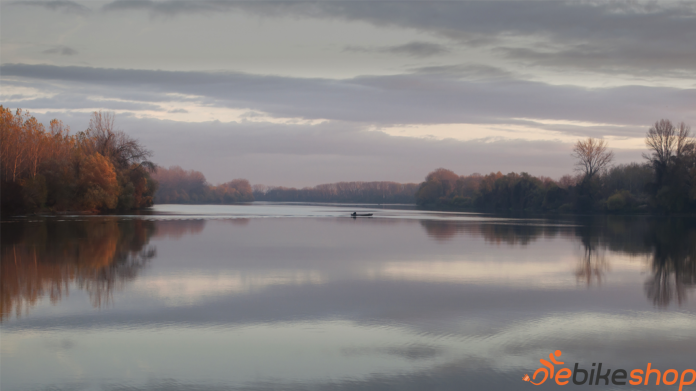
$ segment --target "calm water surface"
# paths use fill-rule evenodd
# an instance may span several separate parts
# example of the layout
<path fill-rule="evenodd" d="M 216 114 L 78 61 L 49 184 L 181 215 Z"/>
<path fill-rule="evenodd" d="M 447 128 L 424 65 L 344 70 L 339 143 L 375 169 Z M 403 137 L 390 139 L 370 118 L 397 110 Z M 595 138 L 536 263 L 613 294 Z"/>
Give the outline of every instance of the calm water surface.
<path fill-rule="evenodd" d="M 534 388 L 521 377 L 540 368 L 539 359 L 558 349 L 566 363 L 588 367 L 594 362 L 625 369 L 652 367 L 681 370 L 696 367 L 696 220 L 679 218 L 607 217 L 516 219 L 488 215 L 347 207 L 336 205 L 255 204 L 234 206 L 158 206 L 144 215 L 17 218 L 2 222 L 2 288 L 0 389 L 4 390 L 398 390 L 513 390 Z M 666 386 L 614 387 L 621 390 L 678 389 Z M 374 218 L 349 218 L 350 211 L 374 212 Z"/>

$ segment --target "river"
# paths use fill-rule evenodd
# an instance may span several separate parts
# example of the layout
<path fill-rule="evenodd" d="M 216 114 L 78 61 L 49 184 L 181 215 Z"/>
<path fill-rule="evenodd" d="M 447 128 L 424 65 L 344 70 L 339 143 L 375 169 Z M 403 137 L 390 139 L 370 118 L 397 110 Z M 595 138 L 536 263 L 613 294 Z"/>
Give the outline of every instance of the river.
<path fill-rule="evenodd" d="M 25 390 L 513 390 L 534 387 L 522 379 L 544 366 L 539 362 L 558 350 L 564 367 L 590 369 L 595 362 L 614 369 L 652 368 L 683 370 L 696 367 L 696 219 L 636 216 L 570 216 L 523 218 L 482 214 L 421 211 L 403 207 L 255 203 L 229 206 L 161 205 L 136 215 L 17 217 L 2 221 L 2 291 L 0 388 L 4 391 Z M 351 212 L 374 213 L 373 217 L 350 218 Z M 678 389 L 662 385 L 635 389 Z M 558 387 L 551 378 L 542 386 Z"/>

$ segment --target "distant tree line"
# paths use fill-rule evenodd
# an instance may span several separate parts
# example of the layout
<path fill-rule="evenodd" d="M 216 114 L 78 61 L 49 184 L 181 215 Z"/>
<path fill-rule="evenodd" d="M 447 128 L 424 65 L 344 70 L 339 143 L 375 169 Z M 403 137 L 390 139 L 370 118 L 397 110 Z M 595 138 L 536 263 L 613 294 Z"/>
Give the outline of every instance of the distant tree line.
<path fill-rule="evenodd" d="M 394 182 L 376 181 L 374 182 L 342 182 L 320 185 L 313 187 L 306 187 L 301 189 L 281 187 L 268 187 L 261 185 L 254 185 L 253 198 L 258 201 L 310 202 L 355 203 L 394 203 L 414 204 L 414 196 L 420 185 L 413 183 L 403 184 Z"/>
<path fill-rule="evenodd" d="M 683 123 L 675 125 L 666 119 L 655 123 L 646 134 L 646 144 L 651 154 L 644 154 L 646 162 L 610 166 L 613 156 L 605 141 L 595 139 L 579 140 L 574 146 L 573 155 L 577 160 L 575 176 L 567 175 L 556 181 L 546 177 L 535 177 L 526 173 L 511 173 L 504 175 L 499 172 L 486 175 L 475 174 L 467 176 L 460 176 L 449 170 L 441 168 L 430 173 L 419 187 L 415 195 L 416 204 L 426 207 L 506 211 L 529 211 L 592 212 L 634 212 L 643 211 L 675 213 L 696 212 L 696 144 L 688 126 Z"/>
<path fill-rule="evenodd" d="M 162 204 L 225 204 L 254 201 L 254 197 L 250 183 L 245 179 L 237 179 L 215 186 L 208 183 L 205 177 L 201 172 L 192 170 L 187 171 L 178 166 L 174 166 L 167 168 L 157 167 L 153 175 L 154 179 L 159 183 L 158 190 L 155 196 L 155 202 Z"/>
<path fill-rule="evenodd" d="M 460 176 L 442 167 L 430 173 L 421 184 L 388 182 L 341 182 L 302 188 L 253 186 L 244 178 L 217 185 L 210 184 L 201 172 L 183 169 L 178 166 L 158 167 L 148 160 L 153 153 L 122 131 L 114 129 L 114 114 L 95 112 L 86 130 L 74 134 L 58 120 L 51 121 L 48 129 L 20 108 L 14 113 L 0 105 L 0 197 L 3 214 L 45 211 L 101 211 L 126 210 L 150 206 L 154 203 L 217 204 L 258 201 L 415 204 L 431 208 L 507 211 L 608 212 L 616 213 L 644 212 L 696 213 L 696 144 L 686 123 L 674 124 L 667 120 L 658 121 L 647 132 L 645 141 L 650 153 L 644 155 L 645 162 L 610 166 L 614 154 L 607 149 L 606 141 L 594 139 L 579 140 L 573 148 L 577 174 L 564 176 L 558 180 L 521 173 L 497 174 Z"/>
<path fill-rule="evenodd" d="M 94 211 L 125 210 L 152 205 L 157 184 L 149 175 L 154 166 L 148 159 L 152 154 L 138 142 L 114 127 L 114 118 L 112 114 L 94 113 L 86 130 L 73 134 L 60 120 L 51 121 L 48 130 L 28 113 L 19 109 L 14 112 L 0 105 L 0 168 L 1 204 L 3 213 L 21 213 L 45 210 L 59 211 L 72 210 Z"/>

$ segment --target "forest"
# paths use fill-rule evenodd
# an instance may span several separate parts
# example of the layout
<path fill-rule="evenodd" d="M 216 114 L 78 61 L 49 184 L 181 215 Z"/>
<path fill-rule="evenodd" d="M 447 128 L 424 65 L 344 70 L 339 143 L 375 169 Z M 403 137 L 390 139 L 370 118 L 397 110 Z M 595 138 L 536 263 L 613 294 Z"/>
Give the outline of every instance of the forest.
<path fill-rule="evenodd" d="M 40 211 L 91 211 L 124 210 L 152 206 L 157 185 L 150 175 L 155 166 L 148 159 L 153 154 L 137 141 L 114 127 L 114 114 L 95 112 L 92 117 L 86 130 L 71 134 L 70 129 L 58 120 L 51 120 L 48 130 L 27 112 L 19 109 L 13 114 L 10 109 L 0 106 L 0 184 L 3 216 L 7 213 L 28 213 Z"/>
<path fill-rule="evenodd" d="M 578 140 L 573 149 L 573 155 L 576 159 L 576 174 L 564 176 L 557 181 L 547 177 L 536 177 L 526 173 L 509 173 L 505 175 L 500 172 L 484 175 L 476 174 L 460 176 L 449 170 L 441 168 L 430 173 L 421 184 L 415 196 L 416 203 L 422 207 L 452 209 L 502 211 L 518 211 L 596 213 L 633 213 L 637 212 L 668 213 L 691 213 L 696 211 L 696 144 L 688 126 L 684 123 L 674 124 L 668 120 L 657 121 L 648 131 L 645 140 L 649 153 L 644 155 L 645 162 L 611 165 L 614 153 L 608 149 L 606 141 L 595 139 Z"/>
<path fill-rule="evenodd" d="M 646 132 L 645 141 L 648 151 L 643 162 L 612 165 L 614 155 L 604 140 L 590 138 L 577 141 L 573 149 L 576 165 L 575 175 L 566 175 L 557 180 L 542 176 L 536 177 L 524 172 L 459 175 L 450 170 L 440 168 L 428 174 L 423 183 L 369 182 L 339 182 L 298 189 L 250 184 L 247 179 L 237 179 L 218 185 L 211 185 L 201 172 L 174 166 L 167 168 L 151 163 L 152 152 L 124 132 L 115 128 L 113 113 L 94 112 L 87 129 L 73 134 L 60 120 L 52 120 L 47 129 L 27 112 L 17 108 L 15 113 L 0 105 L 0 194 L 3 214 L 73 211 L 98 212 L 122 211 L 169 203 L 190 204 L 226 204 L 256 201 L 397 204 L 415 204 L 423 208 L 456 210 L 557 212 L 566 213 L 696 213 L 696 143 L 689 127 L 685 123 L 674 124 L 668 120 L 659 120 Z"/>
<path fill-rule="evenodd" d="M 253 201 L 252 188 L 246 179 L 238 179 L 216 186 L 209 184 L 201 172 L 186 171 L 179 167 L 162 168 L 151 162 L 152 152 L 121 130 L 116 129 L 114 113 L 94 112 L 86 130 L 72 134 L 70 129 L 58 120 L 52 120 L 48 129 L 27 112 L 19 109 L 14 113 L 8 108 L 0 106 L 1 115 L 0 122 L 0 177 L 2 213 L 6 214 L 67 211 L 98 212 L 123 211 L 151 206 L 155 203 L 229 203 Z"/>
<path fill-rule="evenodd" d="M 159 185 L 155 198 L 157 203 L 166 204 L 225 204 L 255 201 L 252 192 L 252 187 L 247 179 L 238 179 L 216 186 L 209 184 L 201 172 L 193 170 L 185 170 L 178 166 L 174 166 L 167 168 L 157 167 L 152 175 Z"/>
<path fill-rule="evenodd" d="M 393 182 L 343 182 L 307 187 L 301 189 L 260 185 L 251 186 L 247 179 L 238 179 L 216 186 L 209 184 L 203 173 L 193 170 L 186 170 L 178 166 L 173 166 L 168 168 L 157 167 L 151 176 L 158 182 L 158 189 L 155 198 L 156 203 L 195 204 L 226 204 L 240 202 L 263 201 L 288 202 L 329 202 L 340 203 L 344 202 L 365 203 L 401 203 L 412 204 L 416 202 L 414 196 L 420 185 L 414 183 L 404 184 Z"/>
<path fill-rule="evenodd" d="M 327 184 L 322 184 L 311 188 L 307 187 L 302 189 L 281 187 L 269 187 L 255 184 L 253 193 L 254 199 L 258 201 L 312 202 L 353 203 L 371 203 L 380 204 L 384 203 L 395 204 L 414 204 L 414 196 L 420 185 L 413 183 L 403 184 L 394 182 L 380 181 L 373 182 L 342 182 Z"/>

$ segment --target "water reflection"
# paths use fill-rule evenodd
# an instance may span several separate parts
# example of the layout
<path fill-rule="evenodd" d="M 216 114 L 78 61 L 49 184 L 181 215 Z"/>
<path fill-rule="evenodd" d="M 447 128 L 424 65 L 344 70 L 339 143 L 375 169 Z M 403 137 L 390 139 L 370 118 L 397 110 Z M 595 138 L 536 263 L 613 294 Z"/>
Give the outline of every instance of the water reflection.
<path fill-rule="evenodd" d="M 696 286 L 696 228 L 693 223 L 687 220 L 666 220 L 668 221 L 652 222 L 652 229 L 648 230 L 647 241 L 652 244 L 652 257 L 651 268 L 652 274 L 645 283 L 645 292 L 655 305 L 662 307 L 668 306 L 675 301 L 680 305 L 686 300 L 688 291 Z"/>
<path fill-rule="evenodd" d="M 696 285 L 696 226 L 691 218 L 652 218 L 629 216 L 594 216 L 551 221 L 545 225 L 531 224 L 527 221 L 498 223 L 482 222 L 471 223 L 458 221 L 424 220 L 420 222 L 428 236 L 440 242 L 454 240 L 457 235 L 483 238 L 487 243 L 525 246 L 542 238 L 565 237 L 579 242 L 582 248 L 574 272 L 577 281 L 589 286 L 602 283 L 606 273 L 610 271 L 612 254 L 620 254 L 635 257 L 644 257 L 648 259 L 651 274 L 645 282 L 645 291 L 648 298 L 658 307 L 666 307 L 673 303 L 680 305 L 686 301 L 689 293 Z"/>
<path fill-rule="evenodd" d="M 476 238 L 481 237 L 488 243 L 493 244 L 526 245 L 541 237 L 555 237 L 563 232 L 561 226 L 555 225 L 531 224 L 527 222 L 504 222 L 500 223 L 482 222 L 468 222 L 437 220 L 421 220 L 420 222 L 426 231 L 428 235 L 436 240 L 444 242 L 453 239 L 456 235 L 461 234 Z"/>
<path fill-rule="evenodd" d="M 696 310 L 694 300 L 685 300 L 694 286 L 694 224 L 686 219 L 611 217 L 514 219 L 391 211 L 388 218 L 350 219 L 344 211 L 318 206 L 299 217 L 289 208 L 261 216 L 253 207 L 230 209 L 230 216 L 206 218 L 200 214 L 78 218 L 84 221 L 3 222 L 2 253 L 2 389 L 166 389 L 343 390 L 428 389 L 516 389 L 523 374 L 539 366 L 539 359 L 560 348 L 568 362 L 603 362 L 625 368 L 644 366 L 647 361 L 663 369 L 690 363 L 696 343 L 693 333 Z M 34 304 L 30 313 L 18 318 L 13 315 Z M 56 305 L 37 300 L 52 297 Z"/>
<path fill-rule="evenodd" d="M 164 237 L 177 240 L 186 235 L 195 234 L 200 234 L 206 226 L 206 220 L 200 219 L 194 219 L 190 220 L 186 219 L 187 220 L 160 220 L 156 222 L 156 231 L 153 237 Z"/>
<path fill-rule="evenodd" d="M 148 244 L 153 237 L 179 238 L 186 234 L 200 233 L 205 225 L 205 220 L 166 220 L 157 222 L 143 219 L 122 219 L 118 217 L 104 217 L 81 220 L 65 220 L 45 219 L 28 222 L 22 221 L 4 223 L 0 242 L 1 260 L 0 321 L 8 319 L 12 314 L 19 317 L 46 296 L 54 304 L 68 294 L 71 285 L 87 292 L 94 307 L 98 308 L 111 302 L 114 290 L 121 289 L 125 283 L 135 280 L 139 273 L 157 254 L 155 247 Z"/>
<path fill-rule="evenodd" d="M 602 249 L 598 249 L 591 243 L 585 243 L 583 240 L 583 245 L 584 251 L 582 257 L 579 261 L 575 271 L 575 275 L 578 282 L 582 282 L 589 286 L 595 284 L 593 283 L 601 284 L 603 276 L 609 269 L 609 263 L 607 259 L 605 251 Z"/>
<path fill-rule="evenodd" d="M 109 217 L 61 221 L 53 219 L 4 223 L 1 243 L 2 289 L 0 321 L 14 313 L 18 316 L 46 296 L 54 304 L 67 294 L 70 284 L 87 292 L 94 308 L 111 302 L 114 290 L 135 279 L 138 274 L 156 254 L 156 248 L 148 243 L 153 238 L 181 239 L 184 235 L 197 235 L 204 231 L 207 219 L 128 219 Z M 611 259 L 617 254 L 648 259 L 650 274 L 644 284 L 645 295 L 654 305 L 661 308 L 684 303 L 696 284 L 696 227 L 692 220 L 675 218 L 610 217 L 589 217 L 561 220 L 505 220 L 500 222 L 482 221 L 418 220 L 428 237 L 443 245 L 456 240 L 458 236 L 476 240 L 481 239 L 488 245 L 526 246 L 539 240 L 565 239 L 579 243 L 580 249 L 574 269 L 570 271 L 578 282 L 589 286 L 602 283 L 611 268 Z M 476 263 L 464 262 L 392 262 L 385 263 L 370 275 L 384 278 L 441 280 L 452 281 L 470 281 L 481 278 L 492 279 L 491 274 Z M 234 272 L 235 286 L 265 286 L 281 278 L 297 280 L 296 275 L 312 275 L 311 281 L 322 281 L 322 273 L 316 270 L 276 270 L 255 276 Z M 515 274 L 532 278 L 543 269 L 552 272 L 557 266 L 520 264 Z M 386 225 L 385 229 L 414 222 L 395 219 L 357 221 L 361 226 Z M 250 218 L 219 220 L 241 228 L 249 226 Z M 163 292 L 173 289 L 172 278 L 167 277 L 168 284 L 148 282 L 153 287 L 160 287 Z M 178 287 L 194 282 L 180 275 Z M 353 220 L 336 220 L 342 224 L 355 225 Z M 243 293 L 249 289 L 229 288 Z M 191 290 L 176 288 L 184 293 Z M 218 274 L 216 287 L 221 281 Z"/>
<path fill-rule="evenodd" d="M 3 230 L 1 251 L 2 255 L 2 306 L 0 319 L 4 319 L 14 313 L 19 316 L 44 296 L 49 297 L 52 303 L 58 302 L 68 291 L 71 283 L 88 292 L 93 306 L 98 307 L 109 302 L 113 289 L 134 278 L 137 274 L 156 253 L 155 249 L 147 246 L 154 229 L 154 223 L 146 220 L 121 221 L 113 218 L 99 220 L 62 222 L 38 221 L 28 224 L 14 224 L 10 230 L 8 222 Z"/>
<path fill-rule="evenodd" d="M 650 273 L 645 283 L 645 292 L 648 298 L 656 307 L 665 308 L 672 304 L 682 305 L 686 300 L 688 295 L 696 286 L 696 226 L 693 219 L 685 218 L 622 218 L 615 217 L 606 219 L 605 229 L 594 229 L 591 235 L 600 239 L 593 239 L 592 243 L 603 242 L 603 247 L 615 252 L 633 255 L 644 255 L 648 258 Z M 608 267 L 606 260 L 600 256 L 594 260 L 593 267 L 597 270 Z"/>
<path fill-rule="evenodd" d="M 590 224 L 586 225 L 581 225 L 575 229 L 575 233 L 579 237 L 583 250 L 575 270 L 575 275 L 578 282 L 584 283 L 588 286 L 595 284 L 593 283 L 601 284 L 604 275 L 609 269 L 609 262 L 606 255 L 606 247 L 600 245 L 601 239 L 601 231 L 597 230 L 595 224 Z"/>

